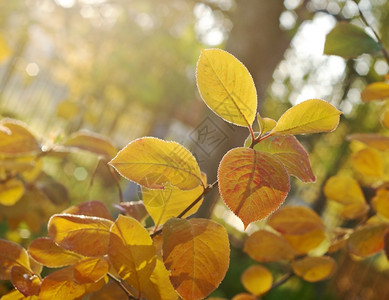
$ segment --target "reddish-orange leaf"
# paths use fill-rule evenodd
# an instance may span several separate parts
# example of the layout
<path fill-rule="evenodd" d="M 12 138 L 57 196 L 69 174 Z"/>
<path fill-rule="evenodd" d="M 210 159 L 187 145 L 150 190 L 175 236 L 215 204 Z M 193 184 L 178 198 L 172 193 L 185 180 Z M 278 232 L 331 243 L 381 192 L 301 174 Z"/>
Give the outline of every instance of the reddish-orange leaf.
<path fill-rule="evenodd" d="M 98 155 L 101 155 L 107 159 L 111 159 L 117 154 L 117 150 L 108 139 L 101 135 L 85 130 L 83 130 L 73 134 L 64 144 L 65 146 L 72 147 L 88 151 Z"/>
<path fill-rule="evenodd" d="M 75 280 L 79 283 L 91 283 L 96 282 L 104 277 L 108 273 L 109 269 L 109 263 L 106 257 L 98 257 L 96 258 L 85 258 L 81 260 L 74 265 L 74 273 L 73 273 Z"/>
<path fill-rule="evenodd" d="M 253 295 L 246 293 L 240 293 L 236 295 L 231 299 L 234 300 L 258 300 L 256 299 L 258 298 Z"/>
<path fill-rule="evenodd" d="M 229 265 L 229 244 L 227 232 L 224 227 L 210 220 L 193 218 L 189 220 L 173 218 L 166 223 L 163 228 L 163 258 L 166 268 L 171 271 L 170 279 L 175 289 L 183 298 L 188 300 L 205 298 L 208 295 L 218 286 L 224 277 Z"/>
<path fill-rule="evenodd" d="M 274 155 L 283 163 L 289 174 L 295 176 L 304 182 L 314 182 L 316 179 L 311 168 L 309 159 L 308 154 L 304 148 L 295 137 L 290 135 L 284 136 L 278 136 L 270 137 L 262 141 L 254 146 L 254 150 L 266 152 L 270 153 Z"/>
<path fill-rule="evenodd" d="M 0 130 L 0 153 L 7 155 L 17 155 L 31 153 L 39 152 L 41 151 L 39 143 L 22 122 L 10 119 L 3 119 L 0 124 L 4 130 Z"/>
<path fill-rule="evenodd" d="M 132 201 L 128 202 L 122 202 L 114 206 L 117 208 L 124 214 L 126 215 L 134 218 L 140 222 L 142 222 L 148 215 L 147 211 L 143 202 L 144 201 Z"/>
<path fill-rule="evenodd" d="M 113 217 L 104 203 L 100 201 L 93 200 L 93 201 L 84 202 L 75 206 L 72 206 L 68 208 L 64 211 L 62 213 L 66 214 L 83 215 L 87 216 L 98 217 L 108 219 L 113 221 Z"/>
<path fill-rule="evenodd" d="M 252 294 L 258 296 L 263 295 L 271 289 L 273 282 L 273 277 L 271 273 L 268 269 L 263 266 L 259 265 L 254 265 L 245 270 L 241 277 L 241 281 L 246 290 Z"/>
<path fill-rule="evenodd" d="M 48 234 L 56 243 L 65 249 L 72 251 L 85 256 L 90 256 L 94 257 L 103 256 L 107 254 L 109 239 L 109 230 L 113 223 L 112 221 L 102 218 L 85 216 L 62 214 L 51 216 L 48 225 Z"/>
<path fill-rule="evenodd" d="M 361 97 L 364 102 L 368 102 L 374 100 L 384 100 L 389 98 L 389 84 L 388 84 L 384 82 L 374 82 L 374 83 L 367 85 L 364 89 L 361 94 Z"/>
<path fill-rule="evenodd" d="M 24 267 L 16 265 L 12 267 L 11 272 L 11 281 L 15 288 L 19 290 L 23 295 L 27 297 L 27 296 L 38 295 L 40 290 L 41 280 L 37 275 L 33 273 L 29 270 Z"/>
<path fill-rule="evenodd" d="M 226 153 L 220 163 L 218 171 L 219 189 L 221 196 L 227 205 L 243 222 L 246 228 L 251 222 L 265 218 L 280 206 L 284 201 L 290 189 L 289 176 L 284 166 L 277 158 L 270 154 L 253 150 L 248 148 L 235 148 Z"/>
<path fill-rule="evenodd" d="M 30 269 L 29 258 L 27 251 L 21 246 L 13 242 L 6 240 L 0 239 L 0 280 L 10 280 L 10 273 L 13 266 L 20 266 L 25 268 Z"/>
<path fill-rule="evenodd" d="M 303 206 L 286 206 L 279 209 L 276 213 L 269 217 L 267 223 L 271 226 L 276 230 L 282 234 L 289 234 L 294 235 L 303 234 L 318 229 L 324 229 L 325 226 L 320 217 L 311 209 L 307 207 Z"/>
<path fill-rule="evenodd" d="M 29 254 L 38 262 L 45 266 L 54 268 L 61 267 L 73 264 L 82 259 L 82 255 L 64 249 L 59 246 L 50 238 L 41 237 L 34 240 L 30 245 L 28 249 Z"/>
<path fill-rule="evenodd" d="M 320 257 L 307 257 L 297 260 L 292 263 L 292 267 L 295 274 L 307 281 L 311 282 L 315 282 L 324 280 L 330 277 L 335 271 L 336 267 L 336 263 L 333 258 L 326 256 Z"/>
<path fill-rule="evenodd" d="M 348 140 L 356 140 L 361 142 L 369 146 L 381 151 L 385 151 L 389 149 L 389 137 L 381 135 L 382 134 L 353 134 L 348 136 Z"/>
<path fill-rule="evenodd" d="M 138 290 L 139 294 L 138 296 L 142 295 L 146 288 L 156 264 L 156 250 L 153 244 L 153 242 L 147 230 L 136 220 L 130 217 L 119 215 L 118 219 L 116 220 L 111 229 L 108 254 L 110 261 L 122 279 Z"/>
<path fill-rule="evenodd" d="M 292 248 L 288 241 L 283 237 L 274 233 L 264 230 L 260 230 L 255 232 L 246 239 L 244 246 L 244 251 L 249 254 L 250 257 L 260 262 L 270 262 L 282 260 L 290 260 L 295 256 L 295 252 Z"/>
<path fill-rule="evenodd" d="M 358 229 L 353 233 L 349 237 L 347 245 L 349 252 L 357 256 L 363 257 L 367 257 L 377 253 L 383 249 L 384 245 L 384 235 L 386 231 L 389 227 L 389 225 L 385 223 L 373 223 L 375 224 L 370 224 Z"/>
<path fill-rule="evenodd" d="M 77 283 L 74 279 L 73 274 L 73 265 L 68 267 L 64 268 L 50 274 L 43 279 L 39 296 L 39 300 L 62 300 L 77 299 L 87 294 L 95 291 L 100 289 L 104 284 L 104 280 L 100 280 L 100 281 L 96 283 L 82 284 Z"/>

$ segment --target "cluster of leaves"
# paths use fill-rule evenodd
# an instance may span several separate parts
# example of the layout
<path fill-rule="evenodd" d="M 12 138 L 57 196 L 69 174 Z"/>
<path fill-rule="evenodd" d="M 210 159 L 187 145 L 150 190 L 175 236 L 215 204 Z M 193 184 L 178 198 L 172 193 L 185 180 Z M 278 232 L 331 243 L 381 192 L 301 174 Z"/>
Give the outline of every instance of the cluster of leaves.
<path fill-rule="evenodd" d="M 293 135 L 333 131 L 338 125 L 340 112 L 327 102 L 317 99 L 308 100 L 286 111 L 278 121 L 262 117 L 256 112 L 257 102 L 256 90 L 250 74 L 243 64 L 227 52 L 217 49 L 203 51 L 197 64 L 197 81 L 200 94 L 205 102 L 214 112 L 225 120 L 239 126 L 247 127 L 250 133 L 245 146 L 230 150 L 222 159 L 218 171 L 218 181 L 208 184 L 193 155 L 180 144 L 149 137 L 140 138 L 128 144 L 108 163 L 123 176 L 141 185 L 143 202 L 136 205 L 121 204 L 121 211 L 129 216 L 120 215 L 115 221 L 101 202 L 87 202 L 52 216 L 48 223 L 48 237 L 34 240 L 27 251 L 17 244 L 3 240 L 1 248 L 6 255 L 0 255 L 3 264 L 2 278 L 11 280 L 16 289 L 4 298 L 18 296 L 61 299 L 78 298 L 93 292 L 96 297 L 105 293 L 113 293 L 118 285 L 129 298 L 166 299 L 199 299 L 204 298 L 216 288 L 224 277 L 229 265 L 229 243 L 227 233 L 223 226 L 206 219 L 186 218 L 196 212 L 205 195 L 218 184 L 220 193 L 227 206 L 243 221 L 245 228 L 252 222 L 267 217 L 283 203 L 290 189 L 289 175 L 296 176 L 304 182 L 315 181 L 306 151 Z M 335 264 L 329 257 L 301 258 L 325 239 L 323 223 L 313 211 L 302 207 L 283 208 L 267 221 L 274 231 L 260 231 L 248 239 L 245 250 L 258 261 L 293 260 L 293 271 L 306 280 L 315 281 L 326 278 L 332 273 Z M 64 144 L 101 155 L 104 159 L 111 158 L 116 151 L 110 143 L 94 136 L 77 134 Z M 253 288 L 251 283 L 269 272 L 260 267 L 246 271 L 243 277 L 249 291 L 256 295 L 266 292 L 269 287 Z M 142 223 L 146 213 L 142 210 L 143 204 L 154 223 L 154 228 L 147 230 Z M 66 267 L 52 273 L 41 280 L 40 273 L 41 265 L 52 268 Z M 275 244 L 258 252 L 249 249 L 264 241 Z M 252 124 L 257 116 L 258 131 L 254 131 Z M 7 146 L 12 147 L 19 140 L 13 139 Z M 272 255 L 269 251 L 271 247 L 276 251 Z M 267 277 L 268 287 L 273 281 Z M 13 133 L 3 132 L 11 137 Z"/>

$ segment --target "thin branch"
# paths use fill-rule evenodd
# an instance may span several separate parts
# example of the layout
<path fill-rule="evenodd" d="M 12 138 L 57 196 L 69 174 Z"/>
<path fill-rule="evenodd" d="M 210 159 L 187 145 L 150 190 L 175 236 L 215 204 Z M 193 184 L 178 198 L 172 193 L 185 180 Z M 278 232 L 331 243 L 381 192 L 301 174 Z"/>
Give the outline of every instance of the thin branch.
<path fill-rule="evenodd" d="M 389 55 L 385 48 L 384 47 L 383 43 L 380 37 L 373 27 L 369 24 L 359 6 L 356 0 L 353 1 L 357 4 L 357 5 L 360 16 L 365 25 L 371 29 L 374 35 L 381 47 L 381 50 L 384 56 L 387 63 L 389 64 Z"/>
<path fill-rule="evenodd" d="M 107 273 L 108 276 L 117 283 L 126 294 L 127 295 L 129 300 L 136 300 L 138 299 L 134 297 L 121 280 L 112 275 L 113 274 Z"/>
<path fill-rule="evenodd" d="M 207 186 L 199 196 L 187 207 L 178 215 L 177 214 L 177 218 L 181 218 L 182 217 L 191 209 L 207 194 L 218 184 L 218 183 L 217 179 L 215 182 Z M 162 229 L 160 229 L 149 235 L 152 237 L 153 237 L 162 233 Z"/>
<path fill-rule="evenodd" d="M 283 284 L 292 277 L 293 273 L 291 272 L 286 273 L 285 275 L 275 282 L 273 284 L 271 288 L 272 289 L 277 288 L 277 287 L 282 285 Z"/>

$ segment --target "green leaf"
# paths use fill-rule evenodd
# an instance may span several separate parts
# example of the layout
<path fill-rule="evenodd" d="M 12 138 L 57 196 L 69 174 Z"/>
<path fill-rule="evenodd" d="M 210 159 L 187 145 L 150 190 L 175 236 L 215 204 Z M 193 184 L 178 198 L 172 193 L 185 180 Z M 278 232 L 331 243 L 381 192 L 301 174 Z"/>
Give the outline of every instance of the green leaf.
<path fill-rule="evenodd" d="M 218 49 L 208 49 L 202 51 L 197 66 L 197 85 L 201 96 L 205 103 L 218 115 L 225 120 L 239 126 L 250 127 L 255 118 L 257 103 L 257 95 L 255 86 L 252 78 L 249 72 L 243 64 L 232 55 L 225 51 Z"/>
<path fill-rule="evenodd" d="M 379 51 L 382 46 L 371 37 L 361 28 L 346 22 L 340 22 L 333 28 L 331 32 L 327 35 L 324 48 L 324 54 L 331 55 L 336 55 L 340 56 L 344 58 L 353 58 L 358 56 L 364 53 L 373 53 Z"/>

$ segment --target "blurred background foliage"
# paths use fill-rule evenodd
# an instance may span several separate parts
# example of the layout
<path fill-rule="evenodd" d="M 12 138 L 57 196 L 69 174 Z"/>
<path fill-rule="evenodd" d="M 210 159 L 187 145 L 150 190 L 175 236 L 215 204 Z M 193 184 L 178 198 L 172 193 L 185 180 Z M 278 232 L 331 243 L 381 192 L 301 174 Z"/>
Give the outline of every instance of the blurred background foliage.
<path fill-rule="evenodd" d="M 335 133 L 299 137 L 306 147 L 318 182 L 308 185 L 295 183 L 287 202 L 310 205 L 322 215 L 328 227 L 337 225 L 336 207 L 328 209 L 322 189 L 326 179 L 337 173 L 338 169 L 352 170 L 348 157 L 350 153 L 346 135 L 358 132 L 388 132 L 380 123 L 380 114 L 385 104 L 362 103 L 360 93 L 368 83 L 384 80 L 389 68 L 381 55 L 365 55 L 349 60 L 322 54 L 325 36 L 338 21 L 347 20 L 362 27 L 356 1 L 369 22 L 381 36 L 384 46 L 389 47 L 389 1 L 385 0 L 224 0 L 14 0 L 0 2 L 0 116 L 14 118 L 25 122 L 47 150 L 81 129 L 87 129 L 106 136 L 119 149 L 135 138 L 147 135 L 178 141 L 191 149 L 210 182 L 214 182 L 218 162 L 228 149 L 242 144 L 249 132 L 229 126 L 209 112 L 199 97 L 195 83 L 196 62 L 202 48 L 219 47 L 232 53 L 247 66 L 255 81 L 258 91 L 258 105 L 261 115 L 276 119 L 290 106 L 311 98 L 323 98 L 343 111 L 341 124 Z M 264 299 L 384 299 L 389 293 L 388 286 L 382 283 L 388 280 L 387 262 L 378 259 L 360 263 L 352 262 L 345 256 L 334 280 L 316 285 L 304 283 L 294 279 L 267 295 Z M 71 204 L 96 198 L 112 206 L 119 201 L 113 178 L 95 157 L 83 152 L 77 152 L 60 158 L 48 156 L 41 168 L 68 189 Z M 238 249 L 242 247 L 243 227 L 212 192 L 198 214 L 216 219 L 230 228 L 232 247 L 231 268 L 215 296 L 228 297 L 244 290 L 238 279 L 242 271 L 253 262 Z M 46 230 L 44 225 L 31 229 L 25 221 L 12 226 L 3 220 L 0 227 L 1 236 L 27 245 L 33 238 Z M 124 197 L 126 201 L 139 199 L 137 187 L 123 183 Z M 213 136 L 201 136 L 202 130 L 217 131 Z M 261 227 L 259 223 L 249 228 L 248 233 Z M 96 173 L 93 186 L 89 183 Z"/>

